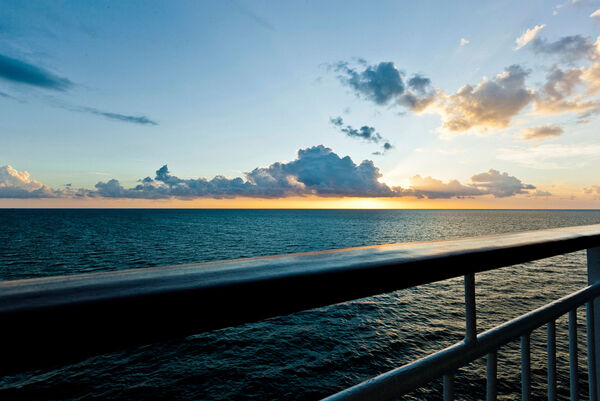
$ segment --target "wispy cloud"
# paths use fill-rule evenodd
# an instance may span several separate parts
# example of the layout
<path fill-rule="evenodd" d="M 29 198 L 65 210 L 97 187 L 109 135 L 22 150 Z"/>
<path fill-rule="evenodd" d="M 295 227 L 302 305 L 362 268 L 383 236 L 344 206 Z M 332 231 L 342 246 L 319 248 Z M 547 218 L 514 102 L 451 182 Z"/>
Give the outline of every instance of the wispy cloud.
<path fill-rule="evenodd" d="M 93 108 L 88 107 L 79 108 L 79 111 L 88 113 L 104 117 L 108 119 L 118 121 L 131 123 L 143 125 L 158 125 L 157 122 L 145 116 L 136 116 L 110 112 L 103 111 Z"/>
<path fill-rule="evenodd" d="M 272 24 L 264 18 L 258 15 L 250 9 L 239 2 L 235 0 L 231 0 L 231 3 L 235 5 L 241 13 L 245 15 L 251 19 L 260 26 L 270 31 L 275 32 L 276 30 Z"/>
<path fill-rule="evenodd" d="M 0 55 L 0 77 L 14 83 L 62 92 L 66 91 L 75 87 L 74 83 L 68 79 L 57 75 L 40 67 L 34 65 L 21 60 Z M 158 125 L 157 122 L 145 116 L 130 115 L 100 110 L 92 107 L 78 106 L 69 105 L 50 96 L 42 97 L 53 106 L 60 107 L 72 111 L 81 112 L 101 116 L 111 120 L 144 125 Z M 7 93 L 0 91 L 0 97 L 20 102 L 23 101 Z"/>
<path fill-rule="evenodd" d="M 527 148 L 520 147 L 499 149 L 498 155 L 498 159 L 512 162 L 528 167 L 539 169 L 552 169 L 579 168 L 589 161 L 600 158 L 600 144 L 556 144 L 549 143 Z"/>
<path fill-rule="evenodd" d="M 542 24 L 541 25 L 537 25 L 532 28 L 528 29 L 518 38 L 515 41 L 516 47 L 515 45 L 514 50 L 518 50 L 525 46 L 530 42 L 535 39 L 541 30 L 547 25 Z"/>
<path fill-rule="evenodd" d="M 470 43 L 470 41 L 468 39 L 462 38 L 460 40 L 459 46 L 462 47 L 463 47 Z"/>
<path fill-rule="evenodd" d="M 13 82 L 41 88 L 59 91 L 65 91 L 75 85 L 68 79 L 57 75 L 43 68 L 18 59 L 0 55 L 0 78 Z"/>
<path fill-rule="evenodd" d="M 541 140 L 560 136 L 564 131 L 560 126 L 552 125 L 541 125 L 543 126 L 526 128 L 525 127 L 523 135 L 520 137 L 525 140 Z"/>

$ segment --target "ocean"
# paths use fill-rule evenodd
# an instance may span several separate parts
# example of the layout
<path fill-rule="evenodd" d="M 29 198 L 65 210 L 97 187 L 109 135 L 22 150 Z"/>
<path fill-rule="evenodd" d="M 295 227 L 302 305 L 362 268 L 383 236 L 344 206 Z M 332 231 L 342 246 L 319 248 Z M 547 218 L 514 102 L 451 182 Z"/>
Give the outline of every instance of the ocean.
<path fill-rule="evenodd" d="M 189 337 L 98 356 L 74 364 L 43 369 L 0 378 L 0 400 L 315 400 L 460 341 L 464 334 L 464 297 L 461 277 L 409 289 Z M 495 210 L 0 210 L 0 281 L 97 271 L 130 269 L 390 243 L 444 239 L 578 225 L 600 224 L 600 211 Z M 540 306 L 586 285 L 585 251 L 476 274 L 478 328 L 479 332 Z M 498 352 L 498 399 L 516 399 L 520 386 L 519 344 L 515 341 Z M 458 371 L 456 389 L 457 399 L 477 400 L 485 397 L 485 360 L 480 360 Z M 546 390 L 545 326 L 533 332 L 531 341 L 533 399 L 544 398 Z M 566 316 L 557 321 L 557 363 L 560 400 L 568 398 L 568 357 Z M 581 397 L 587 397 L 584 307 L 578 310 L 580 383 Z M 412 400 L 441 399 L 440 379 L 402 399 Z M 215 305 L 191 305 L 189 310 L 219 307 Z"/>

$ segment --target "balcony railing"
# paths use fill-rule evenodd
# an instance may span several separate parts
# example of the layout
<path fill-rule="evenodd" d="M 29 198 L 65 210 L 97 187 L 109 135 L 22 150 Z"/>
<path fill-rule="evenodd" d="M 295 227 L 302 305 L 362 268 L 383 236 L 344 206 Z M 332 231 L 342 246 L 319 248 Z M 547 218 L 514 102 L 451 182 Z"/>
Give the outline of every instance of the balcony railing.
<path fill-rule="evenodd" d="M 179 266 L 108 272 L 0 282 L 0 375 L 77 360 L 96 354 L 217 329 L 407 288 L 460 276 L 465 278 L 465 337 L 463 341 L 426 357 L 378 376 L 331 396 L 326 400 L 392 400 L 437 378 L 443 377 L 443 396 L 447 401 L 453 399 L 453 374 L 461 367 L 484 356 L 487 364 L 487 400 L 496 399 L 496 351 L 516 338 L 521 340 L 521 399 L 530 400 L 530 333 L 537 328 L 547 325 L 548 400 L 556 400 L 556 343 L 555 320 L 566 313 L 569 317 L 571 399 L 578 399 L 577 376 L 577 307 L 586 304 L 587 321 L 589 392 L 591 400 L 598 400 L 600 363 L 596 351 L 600 346 L 600 297 L 600 225 L 592 225 L 452 240 L 396 244 Z M 484 332 L 477 333 L 474 277 L 475 273 L 554 256 L 587 248 L 588 286 L 576 292 Z"/>

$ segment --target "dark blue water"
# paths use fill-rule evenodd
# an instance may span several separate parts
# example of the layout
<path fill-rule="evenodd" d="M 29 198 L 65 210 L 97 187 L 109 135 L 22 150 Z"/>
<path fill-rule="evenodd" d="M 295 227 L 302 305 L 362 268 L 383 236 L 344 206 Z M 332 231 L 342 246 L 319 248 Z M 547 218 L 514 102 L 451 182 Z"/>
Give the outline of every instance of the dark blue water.
<path fill-rule="evenodd" d="M 88 400 L 112 399 L 149 400 L 314 400 L 462 340 L 464 325 L 463 283 L 455 279 L 261 322 L 188 337 L 183 341 L 155 344 L 131 350 L 99 356 L 71 365 L 0 378 L 0 400 Z M 600 223 L 600 211 L 467 211 L 183 210 L 0 210 L 0 280 L 7 280 L 94 271 L 127 269 L 398 242 L 431 240 Z M 478 327 L 482 331 L 586 285 L 585 254 L 579 252 L 477 275 Z M 499 399 L 514 399 L 519 390 L 519 344 L 509 344 L 499 352 Z M 484 397 L 485 377 L 482 360 L 460 371 L 456 387 L 461 399 L 480 399 Z M 532 369 L 534 398 L 545 397 L 545 335 L 543 327 L 532 335 Z M 560 398 L 568 397 L 568 361 L 565 318 L 557 322 L 559 386 Z M 584 315 L 580 309 L 580 384 L 583 396 L 587 394 Z M 434 382 L 404 399 L 439 399 L 440 382 Z M 203 305 L 189 305 L 192 310 Z"/>

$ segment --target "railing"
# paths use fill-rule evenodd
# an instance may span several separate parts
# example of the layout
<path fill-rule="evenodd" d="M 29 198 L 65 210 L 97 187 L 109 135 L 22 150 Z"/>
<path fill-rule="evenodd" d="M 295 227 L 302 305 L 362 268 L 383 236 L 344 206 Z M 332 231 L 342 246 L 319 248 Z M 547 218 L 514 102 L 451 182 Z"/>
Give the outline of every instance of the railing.
<path fill-rule="evenodd" d="M 443 377 L 444 399 L 453 399 L 453 375 L 459 367 L 485 356 L 487 367 L 487 400 L 496 399 L 497 349 L 520 337 L 522 400 L 530 399 L 530 332 L 547 324 L 548 378 L 548 399 L 556 400 L 556 346 L 555 321 L 560 315 L 569 314 L 571 398 L 578 399 L 577 376 L 577 333 L 576 308 L 586 303 L 587 321 L 589 391 L 591 400 L 598 400 L 600 363 L 596 350 L 600 344 L 600 301 L 600 225 L 593 225 L 442 241 L 407 243 L 179 266 L 0 282 L 0 375 L 75 360 L 109 351 L 221 328 L 411 287 L 464 275 L 466 330 L 464 341 L 335 394 L 326 400 L 392 400 L 437 378 Z M 576 251 L 587 249 L 589 286 L 485 332 L 477 334 L 474 275 L 479 272 Z"/>

